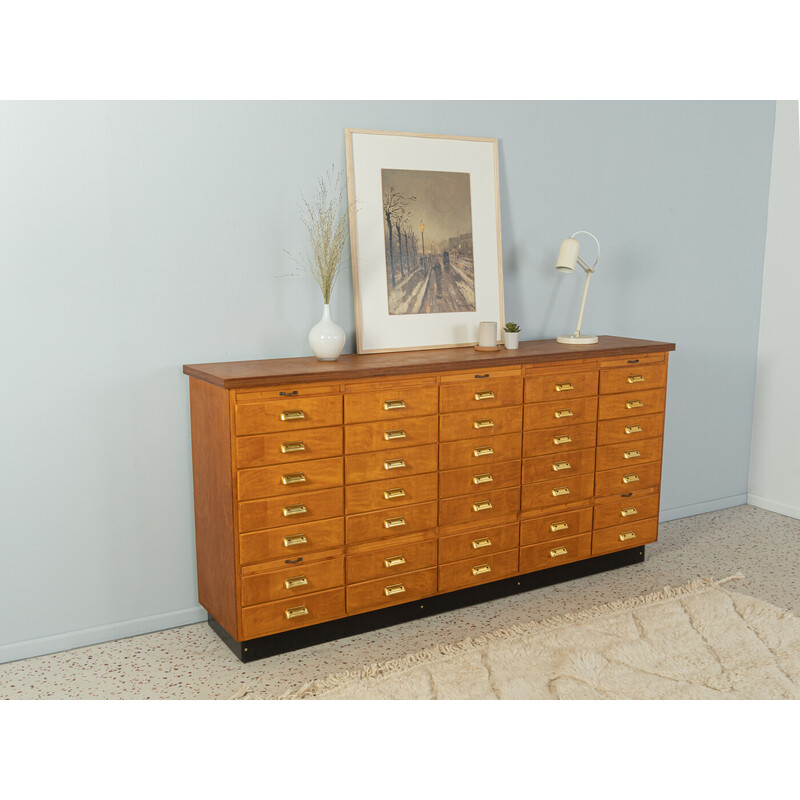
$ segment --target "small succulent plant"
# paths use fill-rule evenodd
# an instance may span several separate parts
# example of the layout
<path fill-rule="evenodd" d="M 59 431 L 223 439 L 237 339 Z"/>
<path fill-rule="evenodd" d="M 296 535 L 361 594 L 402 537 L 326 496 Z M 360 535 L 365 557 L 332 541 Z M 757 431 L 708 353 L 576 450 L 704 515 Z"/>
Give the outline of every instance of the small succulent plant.
<path fill-rule="evenodd" d="M 509 333 L 520 332 L 520 327 L 517 323 L 509 322 L 504 326 L 504 330 Z"/>

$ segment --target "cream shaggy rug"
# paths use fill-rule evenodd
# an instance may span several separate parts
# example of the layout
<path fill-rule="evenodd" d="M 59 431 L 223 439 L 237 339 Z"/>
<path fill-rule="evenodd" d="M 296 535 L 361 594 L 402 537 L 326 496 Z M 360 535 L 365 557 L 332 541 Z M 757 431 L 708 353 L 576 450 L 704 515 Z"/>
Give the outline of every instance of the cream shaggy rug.
<path fill-rule="evenodd" d="M 680 587 L 544 621 L 515 626 L 454 645 L 442 645 L 392 661 L 372 665 L 360 671 L 336 674 L 278 698 L 260 696 L 244 686 L 232 699 L 794 699 L 800 698 L 800 621 L 790 613 L 755 598 L 727 590 L 720 585 L 742 575 L 718 581 L 703 577 Z"/>

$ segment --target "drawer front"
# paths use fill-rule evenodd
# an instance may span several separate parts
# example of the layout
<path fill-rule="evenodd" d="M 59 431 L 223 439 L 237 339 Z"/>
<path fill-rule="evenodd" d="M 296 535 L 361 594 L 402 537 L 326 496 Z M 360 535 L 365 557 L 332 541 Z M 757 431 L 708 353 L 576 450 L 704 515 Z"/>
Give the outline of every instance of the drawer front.
<path fill-rule="evenodd" d="M 633 364 L 622 369 L 604 370 L 600 373 L 600 394 L 610 394 L 624 392 L 634 389 L 642 389 L 661 388 L 666 386 L 667 376 L 667 366 L 665 362 L 660 364 Z"/>
<path fill-rule="evenodd" d="M 633 365 L 658 364 L 666 363 L 667 359 L 667 352 L 659 352 L 655 353 L 647 353 L 636 356 L 627 356 L 600 360 L 600 369 L 613 368 L 629 368 Z"/>
<path fill-rule="evenodd" d="M 598 419 L 615 419 L 659 413 L 663 412 L 665 407 L 666 389 L 639 390 L 634 387 L 622 393 L 600 396 L 598 406 Z"/>
<path fill-rule="evenodd" d="M 635 522 L 639 520 L 658 516 L 659 508 L 659 493 L 655 493 L 647 495 L 616 499 L 612 502 L 596 505 L 594 509 L 594 530 Z"/>
<path fill-rule="evenodd" d="M 522 419 L 522 406 L 494 408 L 483 413 L 478 410 L 443 415 L 439 417 L 439 437 L 441 442 L 482 439 L 491 439 L 492 437 L 521 431 Z"/>
<path fill-rule="evenodd" d="M 344 546 L 344 519 L 340 517 L 303 524 L 283 527 L 277 530 L 263 530 L 239 535 L 241 565 L 254 564 L 281 559 L 302 562 L 304 557 L 316 552 L 340 548 Z"/>
<path fill-rule="evenodd" d="M 343 586 L 344 582 L 344 559 L 340 557 L 286 568 L 268 572 L 243 576 L 241 582 L 242 606 L 248 606 L 275 600 L 282 600 Z"/>
<path fill-rule="evenodd" d="M 532 519 L 523 520 L 520 525 L 520 546 L 525 546 L 584 533 L 591 533 L 592 527 L 592 508 L 584 508 L 576 510 L 551 513 L 545 516 Z"/>
<path fill-rule="evenodd" d="M 594 531 L 592 539 L 592 555 L 597 555 L 647 544 L 657 541 L 658 524 L 657 517 Z"/>
<path fill-rule="evenodd" d="M 661 467 L 661 462 L 652 462 L 638 465 L 633 464 L 619 469 L 600 472 L 596 473 L 596 495 L 599 497 L 637 491 L 641 489 L 658 485 L 660 481 Z"/>
<path fill-rule="evenodd" d="M 519 524 L 511 523 L 506 525 L 443 537 L 438 540 L 438 558 L 439 564 L 443 564 L 468 559 L 480 558 L 484 556 L 516 548 L 519 543 Z"/>
<path fill-rule="evenodd" d="M 592 533 L 586 533 L 579 535 L 555 540 L 540 544 L 536 544 L 520 548 L 520 573 L 527 573 L 561 565 L 589 558 L 592 554 Z"/>
<path fill-rule="evenodd" d="M 490 464 L 520 459 L 522 444 L 522 433 L 515 433 L 469 441 L 462 441 L 443 443 L 439 445 L 439 470 L 447 470 L 462 467 L 474 467 L 483 472 Z"/>
<path fill-rule="evenodd" d="M 472 558 L 452 563 L 440 565 L 438 569 L 439 592 L 448 592 L 513 576 L 518 572 L 518 550 L 514 549 L 493 554 L 475 554 Z"/>
<path fill-rule="evenodd" d="M 376 510 L 384 510 L 390 515 L 396 507 L 434 500 L 437 498 L 437 476 L 433 474 L 409 477 L 393 476 L 387 479 L 368 483 L 351 485 L 345 489 L 345 514 L 356 514 Z"/>
<path fill-rule="evenodd" d="M 439 525 L 442 527 L 458 525 L 481 524 L 489 524 L 494 520 L 516 515 L 519 509 L 520 489 L 516 488 L 486 491 L 482 494 L 443 499 L 439 503 Z"/>
<path fill-rule="evenodd" d="M 337 488 L 321 491 L 290 495 L 277 498 L 239 502 L 239 529 L 241 533 L 272 527 L 279 527 L 341 516 L 343 512 L 343 489 Z"/>
<path fill-rule="evenodd" d="M 561 428 L 565 426 L 593 422 L 597 419 L 597 397 L 588 397 L 566 398 L 544 403 L 525 405 L 524 418 L 524 430 Z"/>
<path fill-rule="evenodd" d="M 566 367 L 558 372 L 533 375 L 525 379 L 525 403 L 533 403 L 555 401 L 569 403 L 572 398 L 593 396 L 597 394 L 598 386 L 598 370 L 586 371 L 575 370 Z"/>
<path fill-rule="evenodd" d="M 595 422 L 571 426 L 567 425 L 549 430 L 525 431 L 523 439 L 523 456 L 528 457 L 553 453 L 559 453 L 595 447 L 597 432 L 597 426 Z"/>
<path fill-rule="evenodd" d="M 437 590 L 436 567 L 431 568 L 392 577 L 388 577 L 347 586 L 347 614 L 355 614 L 395 605 L 435 595 Z"/>
<path fill-rule="evenodd" d="M 596 462 L 598 471 L 606 470 L 628 466 L 633 466 L 652 461 L 660 461 L 662 456 L 662 437 L 639 441 L 631 445 L 625 443 L 608 445 L 597 448 Z"/>
<path fill-rule="evenodd" d="M 437 501 L 415 505 L 410 505 L 395 509 L 390 513 L 386 511 L 372 512 L 346 517 L 346 543 L 351 544 L 378 540 L 394 536 L 402 536 L 420 531 L 435 529 L 437 524 Z"/>
<path fill-rule="evenodd" d="M 379 549 L 346 557 L 346 580 L 348 584 L 383 578 L 392 579 L 396 575 L 428 568 L 436 566 L 437 539 L 432 539 L 401 544 L 387 543 Z"/>
<path fill-rule="evenodd" d="M 525 459 L 523 463 L 522 476 L 522 483 L 533 483 L 553 478 L 557 476 L 578 475 L 595 471 L 595 452 L 594 447 L 582 450 L 578 450 L 555 454 L 549 454 Z"/>
<path fill-rule="evenodd" d="M 286 433 L 271 434 L 237 438 L 235 444 L 236 460 L 238 468 L 246 468 L 276 464 L 292 464 L 299 461 L 318 460 L 341 456 L 343 452 L 343 429 L 338 426 L 313 430 L 298 431 L 291 436 Z"/>
<path fill-rule="evenodd" d="M 305 429 L 342 425 L 342 398 L 339 394 L 327 396 L 279 399 L 263 402 L 236 404 L 235 409 L 235 431 L 237 436 L 246 436 L 265 433 L 284 432 L 291 438 L 294 431 Z"/>
<path fill-rule="evenodd" d="M 245 500 L 293 494 L 299 491 L 313 491 L 341 486 L 343 481 L 343 458 L 338 458 L 292 463 L 285 465 L 275 465 L 238 471 L 237 476 L 238 500 Z"/>
<path fill-rule="evenodd" d="M 617 419 L 600 421 L 597 425 L 597 445 L 602 446 L 610 444 L 634 442 L 643 439 L 661 437 L 663 433 L 664 421 L 664 414 L 658 414 L 649 416 L 634 417 L 629 419 Z"/>
<path fill-rule="evenodd" d="M 571 477 L 554 477 L 549 480 L 537 483 L 524 485 L 522 489 L 522 510 L 525 511 L 548 508 L 585 501 L 591 501 L 593 496 L 594 480 L 594 475 L 590 473 Z"/>
<path fill-rule="evenodd" d="M 250 639 L 283 631 L 299 628 L 340 617 L 345 616 L 345 588 L 339 588 L 305 596 L 301 598 L 280 600 L 248 607 L 242 610 L 242 634 L 244 639 Z"/>
<path fill-rule="evenodd" d="M 440 498 L 471 494 L 482 493 L 489 489 L 500 489 L 520 485 L 521 460 L 496 464 L 484 465 L 477 464 L 474 466 L 441 472 L 439 476 Z"/>
<path fill-rule="evenodd" d="M 373 390 L 348 394 L 344 398 L 344 419 L 347 424 L 375 421 L 390 421 L 410 417 L 432 415 L 438 413 L 438 387 L 434 386 L 377 388 Z"/>
<path fill-rule="evenodd" d="M 463 383 L 442 384 L 440 391 L 440 413 L 449 413 L 475 410 L 479 415 L 483 415 L 483 410 L 502 406 L 522 405 L 522 377 L 490 377 L 485 379 L 476 379 Z"/>
<path fill-rule="evenodd" d="M 437 426 L 438 418 L 434 416 L 401 419 L 389 425 L 388 420 L 345 426 L 345 454 L 376 451 L 383 452 L 420 445 L 436 443 L 438 431 Z"/>
<path fill-rule="evenodd" d="M 408 448 L 392 451 L 356 454 L 345 457 L 345 484 L 355 484 L 369 482 L 393 476 L 401 477 L 438 472 L 438 445 L 431 444 L 413 448 Z"/>

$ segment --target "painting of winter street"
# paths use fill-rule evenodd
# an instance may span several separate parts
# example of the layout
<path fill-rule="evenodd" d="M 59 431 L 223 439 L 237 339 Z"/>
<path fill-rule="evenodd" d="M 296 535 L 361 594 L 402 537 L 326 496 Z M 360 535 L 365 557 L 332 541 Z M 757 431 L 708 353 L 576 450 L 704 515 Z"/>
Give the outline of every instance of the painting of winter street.
<path fill-rule="evenodd" d="M 475 304 L 470 183 L 470 173 L 413 170 L 381 169 L 389 315 L 475 312 Z"/>

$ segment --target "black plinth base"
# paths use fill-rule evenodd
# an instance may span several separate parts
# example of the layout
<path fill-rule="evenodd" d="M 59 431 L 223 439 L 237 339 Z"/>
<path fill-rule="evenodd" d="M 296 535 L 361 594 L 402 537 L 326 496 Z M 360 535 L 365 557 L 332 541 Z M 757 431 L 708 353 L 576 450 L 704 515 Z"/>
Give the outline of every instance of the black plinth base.
<path fill-rule="evenodd" d="M 645 556 L 645 546 L 640 546 L 626 550 L 493 582 L 386 608 L 241 642 L 236 641 L 210 614 L 208 620 L 210 626 L 241 661 L 245 663 L 275 655 L 378 629 L 468 606 L 642 562 Z"/>

